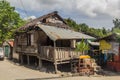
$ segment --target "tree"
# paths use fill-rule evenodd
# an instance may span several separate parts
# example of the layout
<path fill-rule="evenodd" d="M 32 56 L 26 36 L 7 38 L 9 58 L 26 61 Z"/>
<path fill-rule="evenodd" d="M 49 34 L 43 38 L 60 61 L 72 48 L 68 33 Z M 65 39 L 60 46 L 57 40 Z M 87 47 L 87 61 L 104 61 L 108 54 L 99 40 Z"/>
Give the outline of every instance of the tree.
<path fill-rule="evenodd" d="M 79 31 L 86 32 L 89 30 L 89 26 L 87 24 L 83 23 L 81 24 L 79 24 Z"/>
<path fill-rule="evenodd" d="M 120 19 L 117 19 L 117 18 L 113 20 L 114 27 L 112 28 L 111 32 L 114 33 L 120 33 Z"/>
<path fill-rule="evenodd" d="M 84 23 L 78 24 L 73 20 L 69 18 L 64 20 L 66 21 L 66 23 L 73 29 L 76 31 L 85 33 L 86 34 L 93 36 L 94 37 L 98 37 L 96 38 L 106 36 L 108 34 L 106 29 L 103 27 L 103 29 L 99 29 L 91 28 L 86 24 Z"/>
<path fill-rule="evenodd" d="M 81 42 L 76 44 L 76 51 L 78 51 L 82 52 L 83 55 L 84 53 L 84 51 L 86 51 L 90 49 L 89 46 L 89 44 L 84 42 L 86 41 L 84 40 L 83 38 Z"/>
<path fill-rule="evenodd" d="M 73 29 L 76 31 L 80 30 L 79 29 L 79 28 L 76 22 L 70 18 L 66 19 L 65 18 L 66 23 Z"/>
<path fill-rule="evenodd" d="M 4 0 L 2 1 L 0 1 L 0 45 L 4 40 L 8 39 L 13 38 L 13 33 L 15 30 L 16 29 L 21 26 L 25 23 L 20 17 L 18 13 L 15 11 L 15 7 L 12 7 L 9 2 L 8 2 Z"/>
<path fill-rule="evenodd" d="M 103 27 L 102 30 L 103 34 L 107 34 L 107 30 Z"/>
<path fill-rule="evenodd" d="M 117 18 L 113 20 L 114 28 L 120 28 L 120 19 L 117 19 Z"/>

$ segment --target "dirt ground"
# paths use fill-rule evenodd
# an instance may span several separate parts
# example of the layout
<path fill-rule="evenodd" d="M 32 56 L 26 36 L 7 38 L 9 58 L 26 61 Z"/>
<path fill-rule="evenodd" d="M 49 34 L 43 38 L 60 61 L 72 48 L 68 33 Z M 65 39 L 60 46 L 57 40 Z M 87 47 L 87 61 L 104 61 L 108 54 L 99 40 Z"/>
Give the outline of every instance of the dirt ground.
<path fill-rule="evenodd" d="M 106 76 L 96 75 L 88 77 L 89 76 L 77 76 L 67 77 L 69 76 L 65 77 L 67 76 L 61 77 L 61 75 L 59 74 L 54 74 L 38 71 L 40 70 L 35 70 L 30 68 L 24 67 L 26 66 L 21 66 L 10 61 L 5 59 L 4 61 L 0 61 L 0 80 L 89 80 L 87 79 L 92 80 L 120 80 L 120 75 L 117 73 L 110 72 L 106 72 L 106 73 L 110 74 Z"/>
<path fill-rule="evenodd" d="M 24 66 L 17 65 L 10 61 L 6 60 L 2 61 L 0 61 L 0 80 L 11 80 L 24 79 L 41 78 L 51 77 L 55 77 L 59 76 L 55 74 L 50 74 L 43 72 L 39 72 L 41 71 L 31 69 Z"/>

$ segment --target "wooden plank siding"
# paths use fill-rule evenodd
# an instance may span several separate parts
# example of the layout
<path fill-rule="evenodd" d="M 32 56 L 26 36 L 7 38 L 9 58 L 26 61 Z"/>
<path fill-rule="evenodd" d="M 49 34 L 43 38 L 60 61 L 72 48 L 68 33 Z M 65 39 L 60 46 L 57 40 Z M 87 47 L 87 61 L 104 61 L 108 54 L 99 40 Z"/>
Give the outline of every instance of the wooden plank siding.
<path fill-rule="evenodd" d="M 16 48 L 16 52 L 20 52 L 21 54 L 21 52 L 26 53 L 36 53 L 37 55 L 38 51 L 37 48 L 33 46 L 20 46 Z"/>

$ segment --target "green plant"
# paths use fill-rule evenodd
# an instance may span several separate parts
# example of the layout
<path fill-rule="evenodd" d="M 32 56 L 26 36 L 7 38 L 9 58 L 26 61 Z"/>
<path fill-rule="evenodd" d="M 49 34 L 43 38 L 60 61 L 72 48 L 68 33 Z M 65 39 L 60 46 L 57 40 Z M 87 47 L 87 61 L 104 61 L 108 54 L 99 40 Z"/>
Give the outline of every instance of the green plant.
<path fill-rule="evenodd" d="M 20 14 L 16 12 L 15 7 L 12 7 L 8 1 L 4 0 L 0 0 L 0 44 L 2 44 L 2 42 L 8 39 L 10 39 L 14 37 L 13 34 L 17 28 L 18 28 L 23 25 L 24 25 L 25 21 L 21 19 L 20 15 L 18 15 Z"/>
<path fill-rule="evenodd" d="M 83 55 L 84 53 L 84 52 L 90 49 L 89 44 L 84 42 L 86 41 L 83 39 L 82 38 L 81 42 L 77 43 L 76 46 L 76 51 L 78 51 L 82 52 Z"/>

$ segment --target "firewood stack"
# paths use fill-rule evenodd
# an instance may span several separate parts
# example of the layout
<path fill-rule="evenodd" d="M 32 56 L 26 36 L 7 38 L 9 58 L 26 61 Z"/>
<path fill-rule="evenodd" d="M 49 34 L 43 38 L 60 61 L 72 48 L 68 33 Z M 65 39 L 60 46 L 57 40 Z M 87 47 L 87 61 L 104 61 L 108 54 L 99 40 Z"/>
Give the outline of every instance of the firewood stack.
<path fill-rule="evenodd" d="M 101 69 L 101 67 L 96 64 L 95 60 L 90 58 L 85 58 L 87 59 L 79 59 L 78 72 L 84 74 L 92 75 L 96 72 L 99 72 Z"/>
<path fill-rule="evenodd" d="M 96 73 L 102 71 L 101 67 L 96 64 L 95 59 L 91 59 L 91 65 L 92 63 L 91 67 L 93 67 L 95 73 L 96 71 Z"/>
<path fill-rule="evenodd" d="M 96 64 L 95 59 L 87 58 L 83 58 L 81 59 L 79 58 L 78 62 L 74 68 L 75 72 L 80 73 L 82 75 L 93 75 L 95 73 L 99 72 L 101 69 L 101 67 Z"/>

